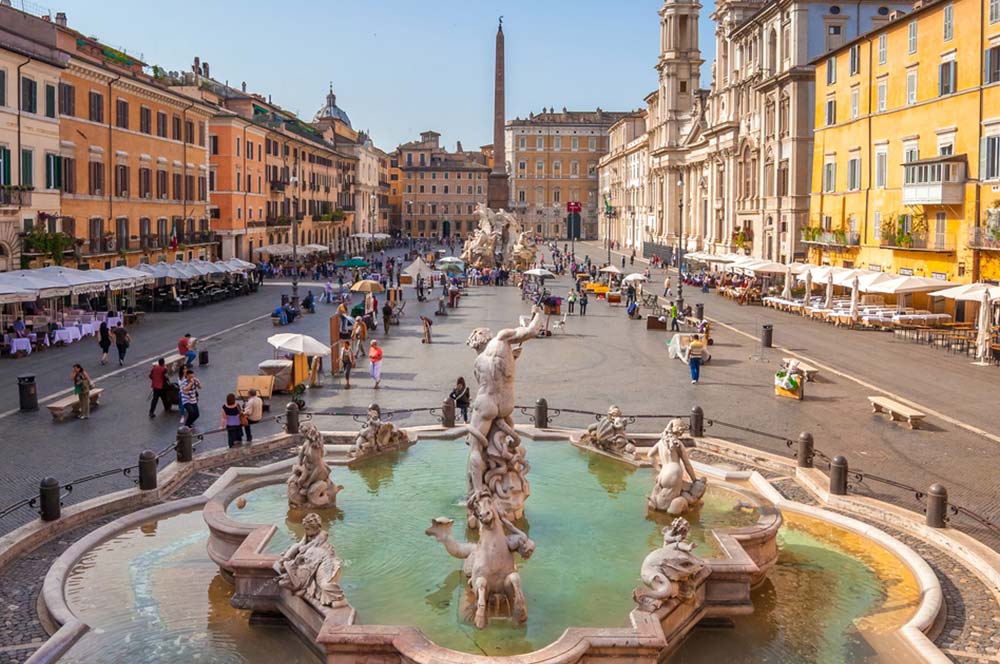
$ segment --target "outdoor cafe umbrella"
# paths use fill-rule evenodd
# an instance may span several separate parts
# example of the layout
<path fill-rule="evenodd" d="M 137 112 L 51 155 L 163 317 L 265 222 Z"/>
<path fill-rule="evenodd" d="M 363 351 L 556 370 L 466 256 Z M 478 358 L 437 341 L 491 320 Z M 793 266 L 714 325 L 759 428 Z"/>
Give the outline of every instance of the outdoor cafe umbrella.
<path fill-rule="evenodd" d="M 361 280 L 353 284 L 350 289 L 353 292 L 380 293 L 385 291 L 384 287 L 377 281 L 365 279 L 367 280 Z"/>
<path fill-rule="evenodd" d="M 613 265 L 609 265 L 600 269 L 599 272 L 619 275 L 623 273 L 619 268 Z"/>
<path fill-rule="evenodd" d="M 556 275 L 546 269 L 542 268 L 536 268 L 525 271 L 523 274 L 537 277 L 541 279 L 550 278 L 554 278 Z"/>
<path fill-rule="evenodd" d="M 368 267 L 368 262 L 362 258 L 358 257 L 355 257 L 350 259 L 341 261 L 336 263 L 336 267 L 343 268 L 355 268 Z"/>
<path fill-rule="evenodd" d="M 1000 299 L 1000 286 L 979 282 L 971 284 L 966 284 L 929 293 L 930 296 L 947 298 L 957 300 L 955 301 L 980 302 L 983 292 L 988 293 L 990 300 Z"/>
<path fill-rule="evenodd" d="M 253 269 L 257 266 L 255 264 L 235 257 L 233 257 L 226 261 L 227 264 L 237 268 L 244 269 Z"/>
<path fill-rule="evenodd" d="M 374 239 L 381 240 L 390 239 L 391 237 L 390 235 L 383 233 L 376 233 L 373 235 Z"/>
<path fill-rule="evenodd" d="M 786 266 L 786 271 L 784 283 L 784 286 L 781 297 L 786 300 L 790 300 L 792 297 L 792 266 Z"/>
<path fill-rule="evenodd" d="M 4 283 L 0 283 L 0 304 L 4 304 L 33 301 L 39 296 L 35 292 L 24 290 L 15 285 Z"/>
<path fill-rule="evenodd" d="M 850 317 L 853 322 L 857 322 L 859 315 L 859 296 L 860 288 L 859 277 L 855 276 L 852 283 L 851 301 L 850 308 Z"/>
<path fill-rule="evenodd" d="M 986 364 L 990 353 L 991 331 L 991 300 L 988 290 L 983 290 L 981 295 L 980 308 L 978 318 L 978 327 L 976 341 L 976 354 L 980 364 Z"/>
<path fill-rule="evenodd" d="M 829 273 L 827 279 L 826 290 L 826 294 L 824 306 L 824 309 L 830 310 L 833 306 L 833 289 L 834 285 L 833 281 L 834 277 L 832 273 Z"/>
<path fill-rule="evenodd" d="M 434 272 L 419 256 L 403 270 L 403 273 L 415 279 L 419 277 L 429 278 L 433 276 Z"/>
<path fill-rule="evenodd" d="M 623 282 L 629 283 L 632 282 L 644 282 L 649 280 L 642 274 L 640 273 L 631 273 L 623 279 Z"/>
<path fill-rule="evenodd" d="M 804 306 L 802 310 L 803 316 L 805 313 L 805 306 L 809 306 L 811 298 L 812 284 L 812 275 L 811 270 L 805 270 L 805 287 Z"/>
<path fill-rule="evenodd" d="M 63 284 L 69 288 L 72 294 L 91 293 L 104 291 L 108 283 L 97 271 L 90 272 L 55 266 L 34 269 L 35 274 L 51 281 Z"/>
<path fill-rule="evenodd" d="M 284 333 L 280 333 L 271 336 L 267 339 L 268 343 L 276 348 L 276 349 L 297 355 L 320 356 L 325 356 L 330 354 L 330 348 L 326 345 L 312 337 L 304 334 Z"/>

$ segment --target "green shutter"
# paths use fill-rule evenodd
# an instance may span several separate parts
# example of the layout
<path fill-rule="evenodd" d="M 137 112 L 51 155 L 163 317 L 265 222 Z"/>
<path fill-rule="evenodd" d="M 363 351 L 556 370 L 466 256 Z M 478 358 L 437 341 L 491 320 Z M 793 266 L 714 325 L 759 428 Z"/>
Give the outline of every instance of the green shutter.
<path fill-rule="evenodd" d="M 981 182 L 986 180 L 987 178 L 988 152 L 989 138 L 985 137 L 980 139 L 980 154 L 978 178 Z"/>
<path fill-rule="evenodd" d="M 53 119 L 56 115 L 56 88 L 51 85 L 46 85 L 46 102 L 45 115 Z"/>
<path fill-rule="evenodd" d="M 54 167 L 54 174 L 55 180 L 53 188 L 58 189 L 62 189 L 62 157 L 57 155 L 53 155 Z"/>
<path fill-rule="evenodd" d="M 6 106 L 6 70 L 0 70 L 0 106 Z"/>
<path fill-rule="evenodd" d="M 21 159 L 21 165 L 20 184 L 24 186 L 33 186 L 33 153 L 29 150 L 22 150 Z"/>
<path fill-rule="evenodd" d="M 11 185 L 11 177 L 10 150 L 4 147 L 0 147 L 0 174 L 0 184 L 5 185 Z"/>

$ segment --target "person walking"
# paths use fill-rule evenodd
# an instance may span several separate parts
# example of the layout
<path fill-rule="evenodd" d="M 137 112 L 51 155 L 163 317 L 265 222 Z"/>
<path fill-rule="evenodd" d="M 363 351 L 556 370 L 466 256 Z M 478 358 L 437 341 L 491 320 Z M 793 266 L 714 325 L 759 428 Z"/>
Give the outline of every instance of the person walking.
<path fill-rule="evenodd" d="M 624 255 L 622 255 L 621 258 L 621 268 L 624 269 L 626 265 L 626 259 Z"/>
<path fill-rule="evenodd" d="M 185 403 L 183 397 L 183 391 L 186 384 L 187 372 L 187 365 L 181 364 L 178 370 L 178 409 L 180 418 L 179 420 L 182 425 L 185 421 Z"/>
<path fill-rule="evenodd" d="M 197 378 L 193 369 L 188 369 L 181 390 L 181 400 L 184 405 L 185 420 L 184 421 L 185 426 L 192 427 L 199 417 L 200 413 L 198 402 L 198 390 L 202 387 L 200 382 Z"/>
<path fill-rule="evenodd" d="M 102 351 L 102 356 L 100 362 L 101 365 L 106 365 L 108 362 L 109 351 L 112 341 L 106 321 L 102 321 L 99 328 L 98 344 Z"/>
<path fill-rule="evenodd" d="M 679 313 L 675 301 L 671 301 L 669 310 L 669 314 L 671 319 L 671 331 L 680 332 L 679 323 Z"/>
<path fill-rule="evenodd" d="M 78 399 L 78 409 L 80 413 L 77 419 L 88 419 L 90 414 L 90 392 L 92 385 L 91 379 L 88 374 L 79 363 L 73 364 L 71 378 L 73 385 L 73 390 Z"/>
<path fill-rule="evenodd" d="M 382 313 L 384 332 L 385 335 L 388 336 L 390 331 L 390 322 L 393 312 L 393 308 L 387 299 L 382 308 Z"/>
<path fill-rule="evenodd" d="M 232 392 L 226 395 L 226 403 L 222 407 L 222 412 L 220 420 L 220 427 L 226 428 L 228 447 L 231 448 L 238 444 L 242 444 L 243 430 L 242 422 L 243 418 L 243 411 L 236 403 L 236 397 Z"/>
<path fill-rule="evenodd" d="M 580 311 L 580 316 L 585 316 L 588 302 L 588 296 L 586 291 L 582 291 L 579 299 Z"/>
<path fill-rule="evenodd" d="M 449 398 L 453 401 L 458 409 L 461 413 L 465 422 L 469 423 L 468 411 L 470 400 L 470 391 L 466 384 L 464 377 L 458 377 L 455 388 L 451 391 Z"/>
<path fill-rule="evenodd" d="M 433 324 L 432 320 L 425 316 L 420 316 L 421 319 L 423 332 L 422 343 L 429 344 L 431 343 L 431 329 Z"/>
<path fill-rule="evenodd" d="M 664 290 L 663 295 L 668 298 L 671 297 L 671 280 L 668 274 L 664 279 Z"/>
<path fill-rule="evenodd" d="M 246 401 L 242 409 L 243 417 L 242 425 L 246 440 L 248 444 L 252 442 L 252 426 L 260 422 L 263 415 L 263 401 L 258 395 L 257 390 L 253 388 L 249 390 L 249 397 Z"/>
<path fill-rule="evenodd" d="M 121 323 L 118 323 L 111 333 L 114 338 L 117 350 L 119 362 L 119 366 L 123 366 L 127 351 L 131 342 L 131 338 L 126 329 Z"/>
<path fill-rule="evenodd" d="M 351 389 L 350 380 L 351 372 L 355 365 L 355 355 L 352 349 L 350 340 L 343 340 L 341 344 L 340 355 L 341 364 L 344 370 L 345 382 L 345 389 Z"/>
<path fill-rule="evenodd" d="M 573 315 L 576 301 L 576 291 L 571 288 L 567 296 L 568 314 Z"/>
<path fill-rule="evenodd" d="M 165 411 L 169 410 L 165 395 L 165 390 L 167 379 L 167 370 L 165 366 L 165 359 L 161 357 L 151 369 L 149 376 L 151 382 L 152 398 L 149 409 L 149 417 L 154 419 L 157 402 L 162 402 Z"/>
<path fill-rule="evenodd" d="M 688 348 L 688 361 L 692 380 L 692 384 L 698 384 L 700 379 L 700 370 L 703 357 L 704 347 L 700 339 L 700 335 L 694 334 Z"/>
<path fill-rule="evenodd" d="M 178 350 L 178 354 L 185 358 L 186 360 L 185 366 L 188 368 L 192 367 L 197 355 L 196 351 L 194 349 L 194 341 L 193 341 L 190 333 L 186 333 L 178 342 L 177 346 Z"/>
<path fill-rule="evenodd" d="M 370 343 L 369 351 L 370 371 L 371 375 L 374 380 L 374 388 L 379 390 L 381 379 L 381 374 L 383 354 L 382 348 L 378 344 L 377 340 L 372 339 Z"/>

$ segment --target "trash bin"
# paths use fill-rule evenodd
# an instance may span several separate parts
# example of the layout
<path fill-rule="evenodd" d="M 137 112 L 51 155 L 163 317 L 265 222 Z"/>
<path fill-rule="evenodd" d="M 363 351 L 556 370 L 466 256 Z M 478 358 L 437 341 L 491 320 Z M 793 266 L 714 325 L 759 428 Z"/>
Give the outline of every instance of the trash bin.
<path fill-rule="evenodd" d="M 36 384 L 34 375 L 21 375 L 17 376 L 19 395 L 19 406 L 21 411 L 33 411 L 38 410 L 38 398 Z"/>
<path fill-rule="evenodd" d="M 761 335 L 760 339 L 762 347 L 767 348 L 771 348 L 773 343 L 773 324 L 763 324 L 761 328 Z"/>
<path fill-rule="evenodd" d="M 697 303 L 695 306 L 695 317 L 699 320 L 704 320 L 704 303 Z"/>
<path fill-rule="evenodd" d="M 209 364 L 209 354 L 207 349 L 203 349 L 199 351 L 199 366 L 204 366 Z"/>

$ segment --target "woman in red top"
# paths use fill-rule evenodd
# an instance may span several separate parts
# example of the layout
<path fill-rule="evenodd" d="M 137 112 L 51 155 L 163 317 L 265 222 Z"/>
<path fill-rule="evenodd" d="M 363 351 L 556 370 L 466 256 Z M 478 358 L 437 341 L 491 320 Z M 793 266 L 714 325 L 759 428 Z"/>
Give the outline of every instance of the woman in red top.
<path fill-rule="evenodd" d="M 371 340 L 369 352 L 370 367 L 370 371 L 375 383 L 375 389 L 379 388 L 381 377 L 381 367 L 383 355 L 383 351 L 379 346 L 377 340 Z"/>

